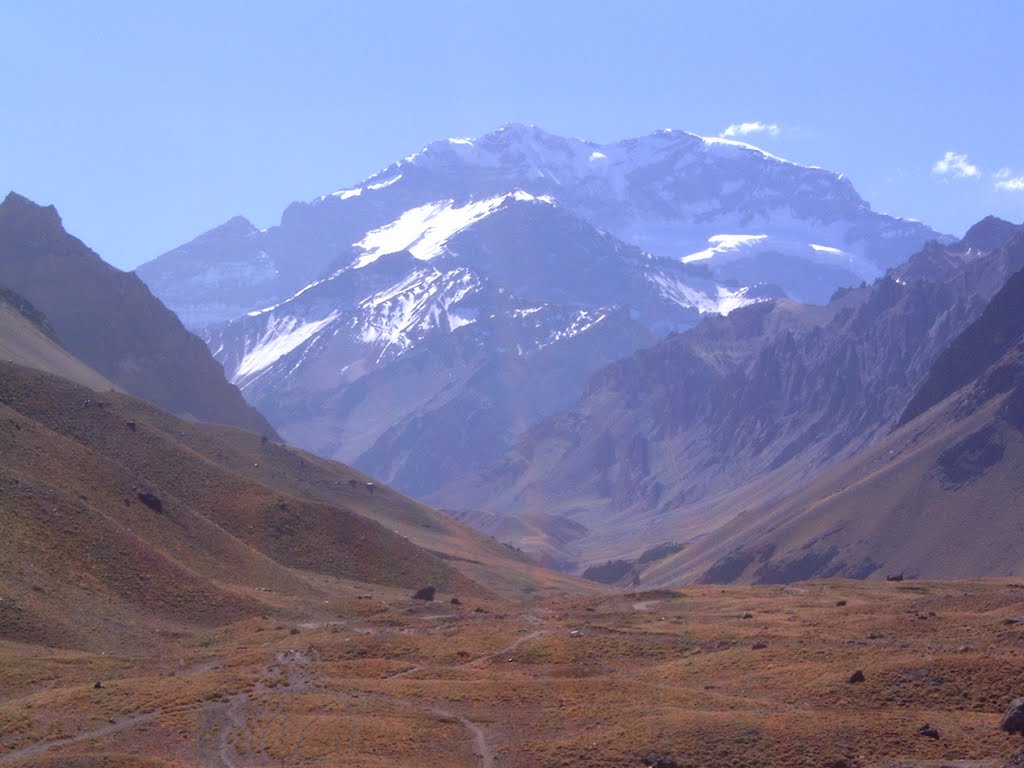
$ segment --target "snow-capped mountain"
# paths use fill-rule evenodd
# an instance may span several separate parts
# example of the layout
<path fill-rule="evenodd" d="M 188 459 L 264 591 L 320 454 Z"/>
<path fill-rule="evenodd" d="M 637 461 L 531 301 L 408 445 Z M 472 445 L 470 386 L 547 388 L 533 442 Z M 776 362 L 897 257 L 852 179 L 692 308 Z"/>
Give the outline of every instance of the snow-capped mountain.
<path fill-rule="evenodd" d="M 671 131 L 605 145 L 554 136 L 534 127 L 509 125 L 479 138 L 437 141 L 356 185 L 286 208 L 280 225 L 262 231 L 239 217 L 142 266 L 138 274 L 192 327 L 200 329 L 230 377 L 288 439 L 326 455 L 349 461 L 413 493 L 428 492 L 445 482 L 447 473 L 471 469 L 501 453 L 520 430 L 578 397 L 592 371 L 668 333 L 692 327 L 702 314 L 719 314 L 784 293 L 798 299 L 823 302 L 839 287 L 872 279 L 938 234 L 923 225 L 874 213 L 843 176 L 789 162 L 744 144 Z"/>
<path fill-rule="evenodd" d="M 280 225 L 261 231 L 241 216 L 138 268 L 140 276 L 193 328 L 202 328 L 285 299 L 304 286 L 351 262 L 354 244 L 362 244 L 366 257 L 414 244 L 422 254 L 436 248 L 440 240 L 487 214 L 488 206 L 514 192 L 556 202 L 563 210 L 655 256 L 675 260 L 690 258 L 714 246 L 708 238 L 748 238 L 743 260 L 709 259 L 709 273 L 745 286 L 763 281 L 766 273 L 793 298 L 823 303 L 835 288 L 873 279 L 939 234 L 922 224 L 873 212 L 844 175 L 791 163 L 747 144 L 667 129 L 646 137 L 603 144 L 555 136 L 535 127 L 512 124 L 476 139 L 451 139 L 434 142 L 356 185 L 286 209 Z M 402 244 L 401 239 L 422 230 L 422 242 Z M 807 269 L 822 277 L 808 283 Z"/>

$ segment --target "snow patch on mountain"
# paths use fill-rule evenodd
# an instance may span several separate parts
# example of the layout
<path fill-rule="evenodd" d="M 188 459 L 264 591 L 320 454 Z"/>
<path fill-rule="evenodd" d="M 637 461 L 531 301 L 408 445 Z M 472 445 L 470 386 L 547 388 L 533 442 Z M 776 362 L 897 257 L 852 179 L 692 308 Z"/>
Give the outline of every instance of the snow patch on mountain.
<path fill-rule="evenodd" d="M 378 190 L 383 189 L 401 180 L 402 178 L 402 174 L 397 174 L 397 175 L 384 181 L 368 185 L 367 188 L 371 190 Z"/>
<path fill-rule="evenodd" d="M 795 163 L 770 153 L 760 148 L 745 142 L 717 137 L 699 137 L 703 141 L 705 145 L 711 146 L 716 145 L 744 150 L 758 153 L 764 157 L 782 163 L 786 163 L 792 165 L 796 165 Z M 809 168 L 818 168 L 815 166 L 803 166 Z"/>
<path fill-rule="evenodd" d="M 743 246 L 748 246 L 765 240 L 768 236 L 763 234 L 753 235 L 738 235 L 720 234 L 708 238 L 711 247 L 683 257 L 680 261 L 687 263 L 709 259 L 717 254 L 735 250 Z"/>
<path fill-rule="evenodd" d="M 351 266 L 356 269 L 365 267 L 384 255 L 406 250 L 417 259 L 426 261 L 441 253 L 446 242 L 453 236 L 467 227 L 491 214 L 509 200 L 521 202 L 534 201 L 554 205 L 554 199 L 545 195 L 537 196 L 521 191 L 469 203 L 459 206 L 451 199 L 429 203 L 406 211 L 395 221 L 367 233 L 365 237 L 353 246 L 364 251 Z"/>
<path fill-rule="evenodd" d="M 430 269 L 415 271 L 394 285 L 363 300 L 358 307 L 364 315 L 358 323 L 357 338 L 364 343 L 383 345 L 377 360 L 383 359 L 389 352 L 400 352 L 412 345 L 418 336 L 435 328 L 443 327 L 446 321 L 450 330 L 472 323 L 473 319 L 459 314 L 453 326 L 451 309 L 481 285 L 481 280 L 470 270 L 462 268 L 446 272 Z"/>
<path fill-rule="evenodd" d="M 256 317 L 273 311 L 293 300 L 297 299 L 312 289 L 335 278 L 340 274 L 341 270 L 338 270 L 327 277 L 319 280 L 314 281 L 301 288 L 286 300 L 260 309 L 251 311 L 247 313 L 247 317 Z"/>
<path fill-rule="evenodd" d="M 607 318 L 607 310 L 588 310 L 582 309 L 577 311 L 575 317 L 573 317 L 558 330 L 552 332 L 546 341 L 539 343 L 537 348 L 541 349 L 584 333 Z"/>
<path fill-rule="evenodd" d="M 682 257 L 682 263 L 706 262 L 711 269 L 743 259 L 767 260 L 774 254 L 797 256 L 810 264 L 817 264 L 845 269 L 862 280 L 870 281 L 882 275 L 882 270 L 863 256 L 833 246 L 789 240 L 785 238 L 759 234 L 719 234 L 708 238 L 709 247 Z"/>
<path fill-rule="evenodd" d="M 811 243 L 810 246 L 812 249 L 818 252 L 832 254 L 842 254 L 843 252 L 838 248 Z"/>
<path fill-rule="evenodd" d="M 247 349 L 232 378 L 234 384 L 266 368 L 304 343 L 338 317 L 338 312 L 334 311 L 321 320 L 309 322 L 295 317 L 269 318 L 265 332 L 251 349 Z"/>
<path fill-rule="evenodd" d="M 700 314 L 716 313 L 725 315 L 737 308 L 760 301 L 749 296 L 747 287 L 733 290 L 720 285 L 715 286 L 713 295 L 702 291 L 683 281 L 660 272 L 652 272 L 647 275 L 647 279 L 658 287 L 662 296 L 684 308 L 696 308 Z"/>
<path fill-rule="evenodd" d="M 364 188 L 358 187 L 356 188 L 341 190 L 334 192 L 331 196 L 339 199 L 344 200 L 360 196 Z"/>

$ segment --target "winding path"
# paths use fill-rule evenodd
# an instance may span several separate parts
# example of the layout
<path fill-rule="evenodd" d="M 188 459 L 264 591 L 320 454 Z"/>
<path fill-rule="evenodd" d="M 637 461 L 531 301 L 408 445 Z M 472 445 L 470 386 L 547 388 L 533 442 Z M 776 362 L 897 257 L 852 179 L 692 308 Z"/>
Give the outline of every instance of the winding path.
<path fill-rule="evenodd" d="M 129 730 L 139 725 L 153 721 L 160 714 L 159 710 L 152 713 L 133 716 L 105 726 L 73 736 L 37 743 L 29 747 L 8 752 L 0 756 L 0 763 L 34 757 L 51 749 L 82 741 L 101 738 L 117 733 Z"/>

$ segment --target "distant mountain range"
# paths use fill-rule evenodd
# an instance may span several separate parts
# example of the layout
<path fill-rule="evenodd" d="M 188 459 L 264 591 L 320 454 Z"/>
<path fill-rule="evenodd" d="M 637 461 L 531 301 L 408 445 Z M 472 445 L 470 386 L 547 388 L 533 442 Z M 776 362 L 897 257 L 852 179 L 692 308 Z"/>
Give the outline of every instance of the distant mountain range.
<path fill-rule="evenodd" d="M 750 510 L 644 576 L 653 582 L 678 580 L 778 582 L 829 576 L 903 575 L 930 579 L 1024 574 L 1024 534 L 1021 517 L 1024 494 L 1024 308 L 1024 270 L 1013 274 L 979 317 L 946 347 L 898 420 L 897 429 L 869 449 L 844 462 L 787 498 Z M 1017 265 L 1024 261 L 1024 226 L 990 265 L 1013 252 Z"/>
<path fill-rule="evenodd" d="M 902 422 L 927 409 L 978 374 L 968 361 L 995 362 L 1016 339 L 1014 331 L 954 341 L 981 313 L 1009 277 L 1024 266 L 1024 235 L 1021 228 L 991 218 L 976 225 L 958 244 L 932 244 L 874 284 L 843 293 L 823 308 L 784 301 L 743 308 L 639 352 L 596 373 L 580 401 L 527 431 L 503 458 L 473 477 L 463 477 L 428 498 L 438 505 L 464 509 L 459 515 L 488 531 L 508 526 L 499 512 L 534 521 L 532 550 L 562 567 L 639 554 L 656 544 L 696 542 L 740 512 L 779 503 L 840 461 L 862 455 Z M 832 572 L 864 576 L 882 567 L 880 558 L 869 568 L 856 561 Z M 674 561 L 689 561 L 695 550 L 684 547 Z M 742 519 L 761 520 L 754 510 Z M 572 522 L 572 538 L 563 534 Z"/>
<path fill-rule="evenodd" d="M 957 241 L 912 223 L 875 215 L 839 176 L 787 163 L 750 146 L 671 132 L 603 147 L 513 125 L 480 139 L 440 141 L 354 188 L 289 208 L 281 227 L 262 233 L 237 220 L 146 266 L 141 272 L 168 279 L 168 295 L 189 299 L 195 326 L 231 311 L 242 315 L 200 329 L 208 348 L 133 276 L 116 271 L 63 230 L 57 213 L 11 193 L 0 209 L 0 403 L 9 413 L 2 471 L 27 518 L 25 546 L 38 548 L 45 527 L 39 493 L 102 512 L 117 495 L 163 514 L 150 496 L 169 501 L 189 535 L 164 537 L 184 553 L 202 530 L 242 571 L 270 557 L 290 590 L 296 569 L 406 589 L 423 580 L 481 595 L 580 588 L 560 575 L 543 576 L 517 549 L 609 584 L 662 586 L 682 581 L 775 583 L 816 577 L 961 576 L 1024 573 L 1019 519 L 1024 438 L 1020 385 L 1024 356 L 1024 226 L 987 217 Z M 227 605 L 209 561 L 151 549 L 165 532 L 162 521 L 129 545 L 168 574 L 188 573 L 186 586 L 202 605 Z M 55 619 L 77 599 L 73 589 L 29 616 L 0 615 L 11 636 L 34 637 L 51 620 L 57 633 L 77 637 L 74 623 Z M 99 548 L 71 554 L 83 568 L 105 567 L 134 511 L 102 518 Z M 158 605 L 185 599 L 95 572 L 110 600 Z M 278 443 L 273 428 L 225 377 L 225 371 L 287 440 L 328 457 L 349 458 L 384 483 Z M 483 536 L 388 489 L 388 484 L 417 495 L 481 531 Z M 685 204 L 690 184 L 718 206 L 704 220 Z M 246 428 L 193 427 L 121 393 L 138 395 L 179 416 Z M 698 243 L 665 253 L 707 223 Z M 733 189 L 730 173 L 757 180 Z M 830 296 L 806 303 L 809 286 Z M 409 567 L 386 560 L 395 551 Z"/>
<path fill-rule="evenodd" d="M 533 126 L 510 124 L 477 139 L 449 139 L 433 143 L 356 185 L 307 203 L 293 203 L 284 213 L 280 225 L 261 231 L 240 216 L 139 268 L 139 274 L 189 327 L 202 328 L 287 299 L 303 287 L 342 268 L 363 266 L 383 254 L 406 250 L 426 261 L 443 252 L 450 236 L 486 218 L 518 191 L 557 205 L 572 216 L 660 258 L 702 264 L 723 282 L 770 282 L 781 286 L 792 299 L 824 302 L 836 287 L 873 279 L 938 234 L 923 224 L 873 212 L 843 175 L 792 163 L 743 143 L 670 130 L 606 145 L 556 136 Z M 714 292 L 709 296 L 676 297 L 683 306 L 707 311 L 718 303 Z M 537 245 L 557 255 L 566 243 L 539 238 Z"/>
<path fill-rule="evenodd" d="M 670 131 L 605 145 L 554 136 L 534 127 L 509 125 L 477 139 L 451 139 L 431 144 L 359 184 L 286 209 L 280 225 L 261 232 L 242 218 L 233 220 L 140 267 L 138 273 L 162 299 L 202 334 L 229 376 L 287 439 L 318 453 L 349 462 L 415 495 L 430 494 L 502 455 L 524 429 L 573 402 L 599 368 L 712 315 L 782 296 L 824 303 L 837 288 L 872 280 L 940 234 L 921 224 L 874 213 L 842 175 L 790 163 L 746 144 Z"/>

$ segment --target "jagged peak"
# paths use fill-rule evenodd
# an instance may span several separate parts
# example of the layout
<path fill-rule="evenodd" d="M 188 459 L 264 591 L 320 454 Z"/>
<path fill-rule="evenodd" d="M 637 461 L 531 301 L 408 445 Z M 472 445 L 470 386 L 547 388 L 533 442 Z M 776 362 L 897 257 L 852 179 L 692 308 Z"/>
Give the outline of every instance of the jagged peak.
<path fill-rule="evenodd" d="M 56 228 L 63 231 L 62 219 L 54 205 L 43 206 L 11 190 L 0 205 L 0 214 L 10 221 L 28 226 L 43 226 L 49 228 Z"/>
<path fill-rule="evenodd" d="M 993 215 L 989 215 L 968 229 L 961 242 L 967 245 L 985 252 L 994 250 L 1005 243 L 1015 234 L 1024 230 L 1024 226 L 1014 224 Z"/>

